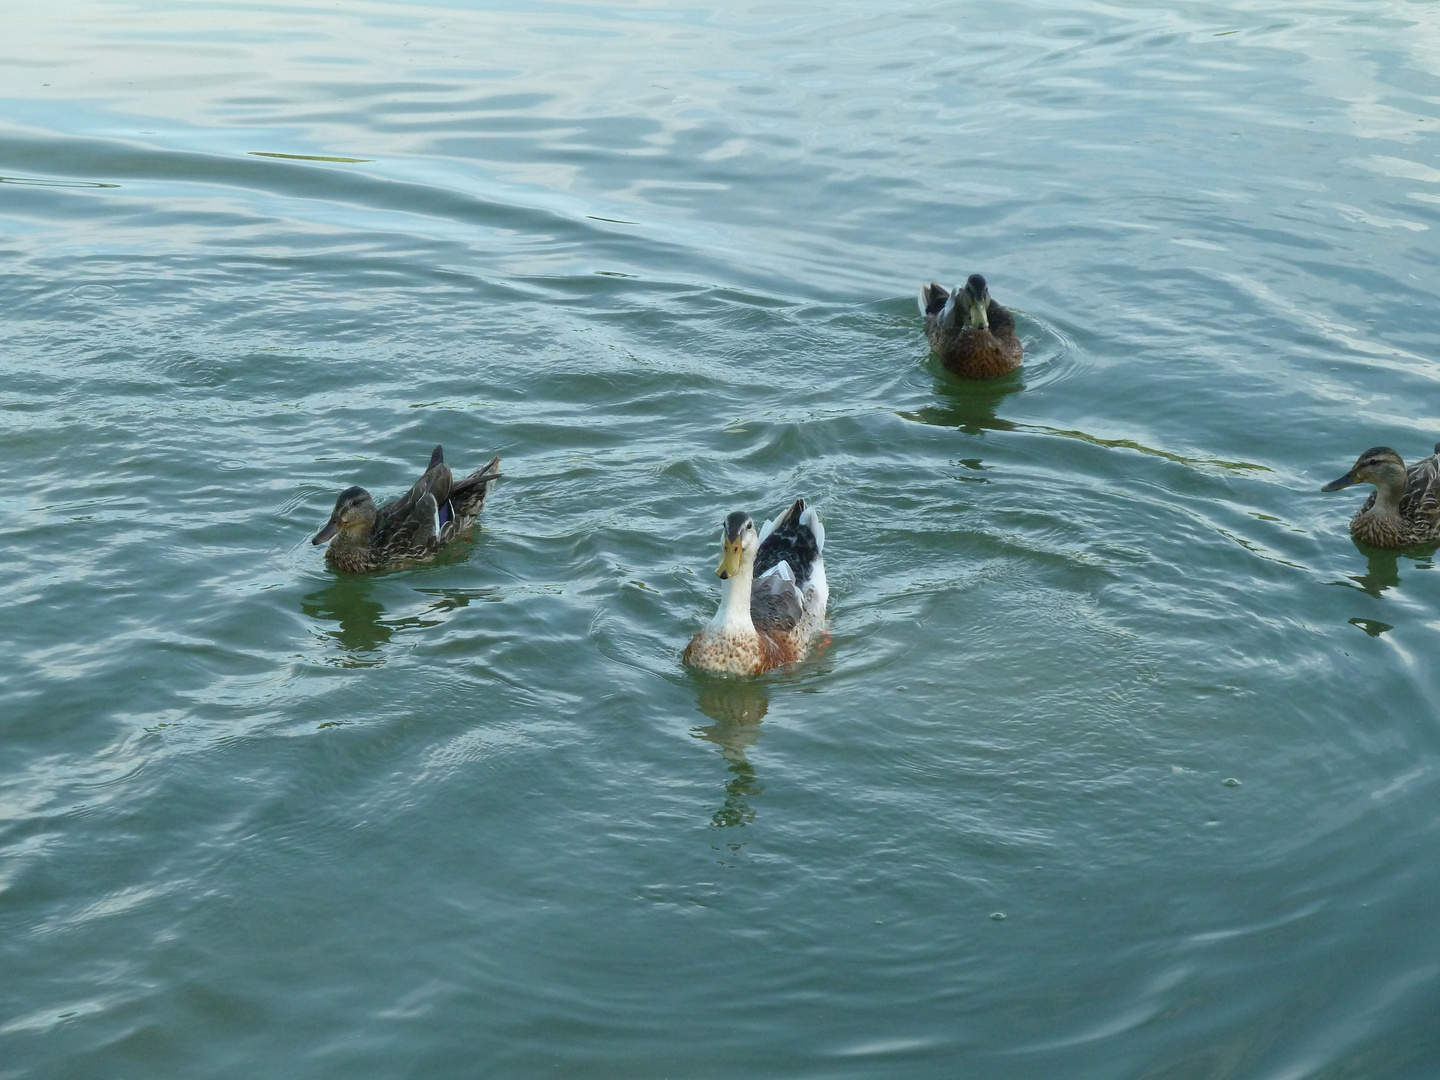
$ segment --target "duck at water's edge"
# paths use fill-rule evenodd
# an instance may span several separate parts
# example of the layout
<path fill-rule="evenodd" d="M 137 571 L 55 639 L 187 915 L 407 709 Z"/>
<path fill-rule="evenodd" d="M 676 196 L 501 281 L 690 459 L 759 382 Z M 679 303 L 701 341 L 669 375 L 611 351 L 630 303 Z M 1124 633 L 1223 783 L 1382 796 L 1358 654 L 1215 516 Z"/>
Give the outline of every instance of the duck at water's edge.
<path fill-rule="evenodd" d="M 1008 373 L 1022 365 L 1023 352 L 1012 313 L 991 299 L 984 276 L 972 273 L 964 286 L 951 293 L 937 283 L 922 286 L 918 299 L 929 344 L 946 369 L 959 376 L 970 378 L 990 378 Z"/>
<path fill-rule="evenodd" d="M 432 558 L 443 546 L 466 530 L 480 515 L 485 499 L 499 477 L 497 457 L 457 483 L 443 459 L 442 446 L 436 446 L 426 471 L 406 494 L 378 508 L 369 493 L 362 487 L 353 486 L 340 493 L 328 523 L 312 538 L 313 545 L 329 542 L 325 560 L 339 570 L 360 573 L 389 569 Z"/>
<path fill-rule="evenodd" d="M 729 514 L 723 525 L 722 560 L 716 573 L 723 581 L 719 608 L 713 619 L 693 637 L 682 657 L 684 664 L 712 672 L 739 675 L 757 674 L 804 657 L 811 639 L 822 626 L 829 593 L 823 563 L 824 529 L 817 512 L 801 499 L 758 531 L 749 515 L 740 511 Z"/>
<path fill-rule="evenodd" d="M 1435 453 L 1416 462 L 1407 469 L 1398 453 L 1389 447 L 1374 447 L 1363 452 L 1348 473 L 1323 487 L 1321 491 L 1332 492 L 1359 483 L 1371 483 L 1377 488 L 1350 520 L 1350 531 L 1355 540 L 1377 547 L 1398 548 L 1440 541 L 1440 444 L 1436 444 Z"/>

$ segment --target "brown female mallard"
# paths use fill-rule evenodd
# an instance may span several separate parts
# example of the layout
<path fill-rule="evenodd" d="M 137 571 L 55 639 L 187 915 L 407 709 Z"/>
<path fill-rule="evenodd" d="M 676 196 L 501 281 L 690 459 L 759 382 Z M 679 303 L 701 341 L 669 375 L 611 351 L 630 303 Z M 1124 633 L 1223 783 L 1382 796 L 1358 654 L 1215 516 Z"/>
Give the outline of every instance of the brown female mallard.
<path fill-rule="evenodd" d="M 480 515 L 484 501 L 498 478 L 498 457 L 456 483 L 444 461 L 442 447 L 436 445 L 426 471 L 406 494 L 378 508 L 369 493 L 359 485 L 348 488 L 338 496 L 329 522 L 312 539 L 314 545 L 330 542 L 325 558 L 336 569 L 358 573 L 390 569 L 432 558 L 443 546 L 467 529 Z"/>
<path fill-rule="evenodd" d="M 823 564 L 824 529 L 817 512 L 800 499 L 757 531 L 751 517 L 742 510 L 729 514 L 723 525 L 722 560 L 716 573 L 722 580 L 720 605 L 714 618 L 692 638 L 681 659 L 687 665 L 722 674 L 751 675 L 800 659 L 807 653 L 811 639 L 822 626 L 829 592 Z"/>
<path fill-rule="evenodd" d="M 1013 371 L 1022 364 L 1023 350 L 1012 313 L 991 299 L 984 276 L 972 273 L 964 286 L 951 293 L 937 283 L 922 286 L 918 299 L 928 341 L 945 368 L 955 374 L 966 378 L 990 378 Z"/>
<path fill-rule="evenodd" d="M 1435 453 L 1416 462 L 1407 469 L 1399 453 L 1388 447 L 1374 447 L 1363 452 L 1348 473 L 1323 487 L 1321 491 L 1330 492 L 1359 483 L 1371 483 L 1377 488 L 1350 520 L 1350 533 L 1357 540 L 1376 547 L 1397 548 L 1440 541 L 1440 444 L 1436 444 Z"/>

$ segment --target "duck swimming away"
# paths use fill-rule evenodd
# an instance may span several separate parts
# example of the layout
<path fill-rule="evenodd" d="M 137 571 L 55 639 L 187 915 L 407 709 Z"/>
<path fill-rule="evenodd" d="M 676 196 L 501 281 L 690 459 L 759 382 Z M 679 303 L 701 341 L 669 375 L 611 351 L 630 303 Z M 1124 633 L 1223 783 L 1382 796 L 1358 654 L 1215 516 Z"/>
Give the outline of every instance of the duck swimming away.
<path fill-rule="evenodd" d="M 328 523 L 311 539 L 315 546 L 329 542 L 325 560 L 337 569 L 357 573 L 373 572 L 428 560 L 473 524 L 480 515 L 485 499 L 499 477 L 497 457 L 457 483 L 443 459 L 443 447 L 436 445 L 425 473 L 404 495 L 378 508 L 369 493 L 360 486 L 351 487 L 340 493 Z"/>
<path fill-rule="evenodd" d="M 954 374 L 968 378 L 991 378 L 1013 371 L 1022 364 L 1023 350 L 1012 313 L 989 297 L 987 282 L 982 275 L 972 273 L 964 286 L 951 293 L 937 283 L 922 286 L 918 300 L 930 346 L 945 368 Z"/>
<path fill-rule="evenodd" d="M 815 633 L 822 627 L 829 593 L 823 564 L 824 528 L 817 512 L 800 499 L 758 531 L 749 515 L 741 511 L 729 514 L 723 523 L 722 560 L 716 572 L 722 581 L 720 605 L 714 618 L 691 639 L 681 658 L 686 665 L 721 674 L 746 675 L 757 674 L 803 658 Z"/>
<path fill-rule="evenodd" d="M 1322 491 L 1331 492 L 1359 483 L 1371 483 L 1377 488 L 1351 519 L 1349 528 L 1353 539 L 1376 547 L 1397 548 L 1440 541 L 1440 444 L 1435 444 L 1435 453 L 1414 463 L 1407 469 L 1398 453 L 1389 447 L 1374 447 L 1363 452 L 1349 472 L 1322 487 Z"/>

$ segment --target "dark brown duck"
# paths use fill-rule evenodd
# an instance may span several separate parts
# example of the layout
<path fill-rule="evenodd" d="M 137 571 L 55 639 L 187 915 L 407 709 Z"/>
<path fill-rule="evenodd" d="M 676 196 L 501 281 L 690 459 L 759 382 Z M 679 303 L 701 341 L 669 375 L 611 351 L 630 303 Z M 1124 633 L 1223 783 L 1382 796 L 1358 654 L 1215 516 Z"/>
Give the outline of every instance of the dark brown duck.
<path fill-rule="evenodd" d="M 1349 529 L 1355 540 L 1377 547 L 1398 548 L 1440 541 L 1440 444 L 1436 444 L 1435 453 L 1416 462 L 1407 468 L 1398 453 L 1389 447 L 1374 447 L 1363 452 L 1349 472 L 1322 487 L 1321 491 L 1332 492 L 1359 483 L 1373 484 L 1377 488 L 1351 519 Z"/>
<path fill-rule="evenodd" d="M 946 369 L 957 375 L 968 378 L 990 378 L 1008 373 L 1022 365 L 1023 351 L 1012 312 L 991 299 L 984 276 L 972 273 L 964 286 L 951 293 L 937 283 L 922 286 L 918 299 L 929 344 Z"/>
<path fill-rule="evenodd" d="M 478 520 L 486 497 L 499 477 L 498 456 L 457 483 L 443 459 L 442 446 L 435 446 L 427 469 L 406 494 L 378 508 L 367 490 L 356 485 L 340 493 L 328 523 L 313 537 L 312 544 L 330 543 L 325 558 L 334 568 L 355 573 L 375 572 L 429 559 Z"/>

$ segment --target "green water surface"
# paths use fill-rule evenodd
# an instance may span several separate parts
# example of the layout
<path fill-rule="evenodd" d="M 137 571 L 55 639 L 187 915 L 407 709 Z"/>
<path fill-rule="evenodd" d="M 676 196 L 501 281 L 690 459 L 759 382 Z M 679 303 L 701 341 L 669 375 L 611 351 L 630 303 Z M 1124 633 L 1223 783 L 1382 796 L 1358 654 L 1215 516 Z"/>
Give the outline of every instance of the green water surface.
<path fill-rule="evenodd" d="M 1318 491 L 1376 443 L 1414 459 L 1440 439 L 1440 16 L 1434 3 L 797 3 L 209 2 L 58 0 L 7 15 L 0 70 L 0 1078 L 952 1078 L 1425 1080 L 1440 1075 L 1440 686 L 1433 665 L 1440 591 L 1429 553 L 1359 550 L 1345 524 L 1364 493 Z M 831 627 L 812 660 L 752 681 L 701 677 L 679 665 L 679 649 L 715 608 L 719 521 L 734 508 L 768 517 L 802 495 L 826 520 Z M 333 573 L 309 541 L 344 486 L 401 492 L 438 444 L 467 472 L 499 453 L 505 474 L 474 537 L 429 566 L 366 578 Z M 979 271 L 1019 318 L 1026 368 L 996 383 L 961 385 L 928 358 L 913 294 Z"/>

